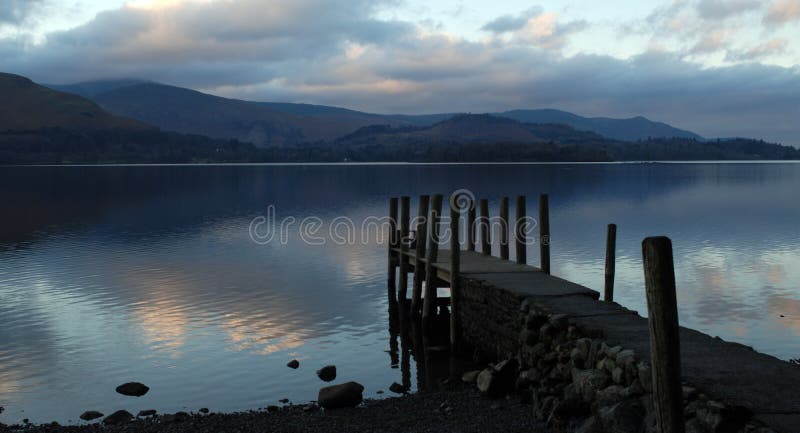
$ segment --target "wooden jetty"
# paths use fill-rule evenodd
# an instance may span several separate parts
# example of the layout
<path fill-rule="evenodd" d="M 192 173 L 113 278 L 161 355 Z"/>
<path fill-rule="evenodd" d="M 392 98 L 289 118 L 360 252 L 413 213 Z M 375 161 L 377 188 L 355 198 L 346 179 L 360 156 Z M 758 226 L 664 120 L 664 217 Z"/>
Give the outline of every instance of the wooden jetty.
<path fill-rule="evenodd" d="M 515 221 L 509 221 L 509 198 L 499 198 L 500 235 L 492 233 L 488 224 L 490 210 L 487 200 L 471 200 L 465 207 L 458 206 L 456 196 L 448 200 L 450 209 L 442 212 L 443 195 L 420 196 L 418 217 L 412 230 L 408 216 L 410 201 L 407 197 L 390 199 L 390 217 L 398 222 L 398 202 L 401 206 L 399 224 L 393 222 L 388 261 L 390 312 L 397 311 L 397 303 L 421 320 L 424 334 L 430 332 L 429 322 L 438 309 L 450 308 L 450 346 L 456 350 L 462 343 L 461 330 L 468 324 L 460 322 L 471 317 L 459 311 L 472 307 L 464 296 L 467 288 L 485 290 L 481 308 L 492 308 L 488 298 L 512 295 L 518 299 L 532 300 L 553 317 L 562 317 L 574 325 L 597 330 L 608 345 L 632 350 L 653 368 L 644 380 L 652 392 L 657 431 L 661 433 L 683 433 L 691 420 L 685 419 L 685 383 L 696 385 L 722 403 L 731 411 L 763 426 L 765 432 L 800 433 L 800 368 L 742 345 L 723 341 L 691 329 L 679 327 L 677 310 L 671 240 L 662 236 L 643 240 L 644 271 L 648 311 L 648 319 L 613 302 L 616 225 L 608 226 L 605 274 L 597 277 L 604 285 L 605 302 L 598 302 L 600 294 L 593 290 L 550 274 L 550 235 L 549 198 L 543 194 L 539 199 L 538 239 L 541 255 L 539 267 L 527 263 L 526 212 L 524 195 L 516 198 Z M 449 214 L 450 248 L 440 250 L 441 217 Z M 499 240 L 499 257 L 492 256 L 491 237 Z M 406 296 L 409 272 L 413 273 L 410 304 Z M 439 298 L 437 288 L 450 287 L 450 297 Z M 520 320 L 515 316 L 506 321 L 515 332 Z M 486 333 L 503 331 L 495 321 Z M 510 258 L 509 247 L 515 245 L 515 258 Z M 512 331 L 512 343 L 522 345 Z M 476 206 L 480 216 L 476 220 Z"/>

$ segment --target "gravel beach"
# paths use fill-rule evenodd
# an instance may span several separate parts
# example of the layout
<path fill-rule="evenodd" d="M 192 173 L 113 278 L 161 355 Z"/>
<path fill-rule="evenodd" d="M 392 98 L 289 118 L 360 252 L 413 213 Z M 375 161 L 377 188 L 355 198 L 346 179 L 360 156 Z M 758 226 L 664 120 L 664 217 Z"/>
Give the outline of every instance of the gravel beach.
<path fill-rule="evenodd" d="M 43 425 L 11 426 L 0 426 L 0 432 L 61 432 L 65 433 L 102 432 L 140 432 L 144 433 L 213 432 L 416 432 L 547 432 L 543 426 L 534 422 L 530 406 L 520 402 L 518 398 L 491 400 L 481 395 L 474 387 L 459 383 L 451 385 L 442 390 L 377 400 L 366 400 L 360 407 L 325 411 L 314 406 L 290 405 L 271 411 L 256 411 L 225 414 L 219 413 L 195 414 L 181 417 L 165 416 L 137 420 L 126 424 L 109 426 L 99 423 L 71 426 Z"/>

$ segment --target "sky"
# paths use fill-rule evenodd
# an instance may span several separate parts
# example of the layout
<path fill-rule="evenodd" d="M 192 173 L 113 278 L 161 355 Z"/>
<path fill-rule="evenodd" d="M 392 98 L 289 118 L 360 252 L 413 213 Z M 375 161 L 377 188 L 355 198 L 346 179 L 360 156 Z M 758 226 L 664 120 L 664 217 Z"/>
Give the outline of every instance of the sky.
<path fill-rule="evenodd" d="M 395 0 L 0 0 L 0 70 L 28 76 L 37 82 L 59 84 L 101 79 L 140 78 L 191 88 L 218 95 L 254 100 L 318 103 L 381 113 L 487 112 L 521 108 L 557 108 L 588 116 L 627 117 L 641 115 L 712 137 L 746 136 L 800 146 L 800 0 L 557 0 L 553 1 Z"/>

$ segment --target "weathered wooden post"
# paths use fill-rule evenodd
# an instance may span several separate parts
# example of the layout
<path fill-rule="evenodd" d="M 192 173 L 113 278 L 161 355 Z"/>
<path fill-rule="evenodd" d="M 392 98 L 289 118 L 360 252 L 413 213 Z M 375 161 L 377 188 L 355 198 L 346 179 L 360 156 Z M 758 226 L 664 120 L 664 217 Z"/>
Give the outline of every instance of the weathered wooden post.
<path fill-rule="evenodd" d="M 481 239 L 481 251 L 483 255 L 491 255 L 490 225 L 489 216 L 488 203 L 488 199 L 480 199 L 480 217 Z"/>
<path fill-rule="evenodd" d="M 500 202 L 499 216 L 500 222 L 500 259 L 509 260 L 509 235 L 508 237 L 509 225 L 508 221 L 509 219 L 509 197 L 501 197 Z"/>
<path fill-rule="evenodd" d="M 390 227 L 390 232 L 388 246 L 388 276 L 387 283 L 390 309 L 394 302 L 396 302 L 396 267 L 395 254 L 393 250 L 396 246 L 398 234 L 397 229 L 398 203 L 398 198 L 392 197 L 390 198 L 389 213 L 390 219 L 389 223 Z"/>
<path fill-rule="evenodd" d="M 416 238 L 414 270 L 412 285 L 412 296 L 411 309 L 414 315 L 420 311 L 420 306 L 423 279 L 424 277 L 424 258 L 426 253 L 427 233 L 426 229 L 428 221 L 429 203 L 429 195 L 420 195 L 419 202 L 418 216 L 416 228 Z"/>
<path fill-rule="evenodd" d="M 650 338 L 651 365 L 657 428 L 658 433 L 684 433 L 679 331 L 673 258 L 671 240 L 666 237 L 652 237 L 644 239 L 642 245 Z"/>
<path fill-rule="evenodd" d="M 410 196 L 402 196 L 400 199 L 400 243 L 399 266 L 399 278 L 398 301 L 402 304 L 406 302 L 408 285 L 408 270 L 409 258 L 407 254 L 408 248 L 408 243 L 410 228 Z"/>
<path fill-rule="evenodd" d="M 617 227 L 616 224 L 609 224 L 607 228 L 606 250 L 605 273 L 604 298 L 605 302 L 613 302 L 615 271 L 615 257 L 616 235 L 616 231 Z"/>
<path fill-rule="evenodd" d="M 439 226 L 442 203 L 442 194 L 437 194 L 432 197 L 430 217 L 428 232 L 428 244 L 425 267 L 425 293 L 423 305 L 423 313 L 422 318 L 424 331 L 427 335 L 432 329 L 432 320 L 435 315 L 437 300 L 437 287 L 436 287 L 438 276 L 434 264 L 438 259 L 439 237 Z"/>
<path fill-rule="evenodd" d="M 539 198 L 539 216 L 540 238 L 540 269 L 547 274 L 550 274 L 550 236 L 549 213 L 549 202 L 547 194 L 541 194 Z"/>
<path fill-rule="evenodd" d="M 468 213 L 466 225 L 467 234 L 468 238 L 467 243 L 467 249 L 470 251 L 475 251 L 476 247 L 476 204 L 472 198 L 468 209 Z"/>
<path fill-rule="evenodd" d="M 527 264 L 526 233 L 527 228 L 526 213 L 526 200 L 525 196 L 517 196 L 515 206 L 516 215 L 515 230 L 516 262 L 523 265 Z"/>
<path fill-rule="evenodd" d="M 451 234 L 450 249 L 451 254 L 450 261 L 451 268 L 450 273 L 450 338 L 451 352 L 455 352 L 457 347 L 460 334 L 459 322 L 460 282 L 460 249 L 459 226 L 461 210 L 457 202 L 457 197 L 453 196 L 450 201 L 450 236 Z"/>

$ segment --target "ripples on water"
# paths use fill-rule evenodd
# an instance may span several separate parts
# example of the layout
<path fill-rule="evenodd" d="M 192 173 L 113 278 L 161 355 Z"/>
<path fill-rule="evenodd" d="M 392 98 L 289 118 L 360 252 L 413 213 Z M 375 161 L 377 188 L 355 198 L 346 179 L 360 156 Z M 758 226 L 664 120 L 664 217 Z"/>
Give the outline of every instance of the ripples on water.
<path fill-rule="evenodd" d="M 467 187 L 481 197 L 491 197 L 494 213 L 499 195 L 529 194 L 529 214 L 535 214 L 535 195 L 550 192 L 553 273 L 599 290 L 602 285 L 605 227 L 610 222 L 618 223 L 617 301 L 644 313 L 640 241 L 647 235 L 665 234 L 674 239 L 681 323 L 783 358 L 796 357 L 800 328 L 800 210 L 795 190 L 800 183 L 800 164 L 611 164 L 607 165 L 537 165 L 73 167 L 0 168 L 0 404 L 7 409 L 0 420 L 7 423 L 26 418 L 42 422 L 75 420 L 83 410 L 149 409 L 172 411 L 210 406 L 213 410 L 242 410 L 263 407 L 285 397 L 300 402 L 314 399 L 321 383 L 312 372 L 327 362 L 339 365 L 339 380 L 358 380 L 366 385 L 368 397 L 401 378 L 394 359 L 384 351 L 390 348 L 385 297 L 385 248 L 373 239 L 368 244 L 308 246 L 293 233 L 287 244 L 255 245 L 248 236 L 249 222 L 274 203 L 278 218 L 317 216 L 328 222 L 341 214 L 359 222 L 370 215 L 384 216 L 390 195 L 448 192 Z M 153 388 L 149 395 L 133 400 L 113 393 L 116 385 L 129 380 L 140 380 Z M 292 357 L 302 361 L 299 371 L 284 366 Z M 529 262 L 538 264 L 538 247 L 530 247 Z"/>

